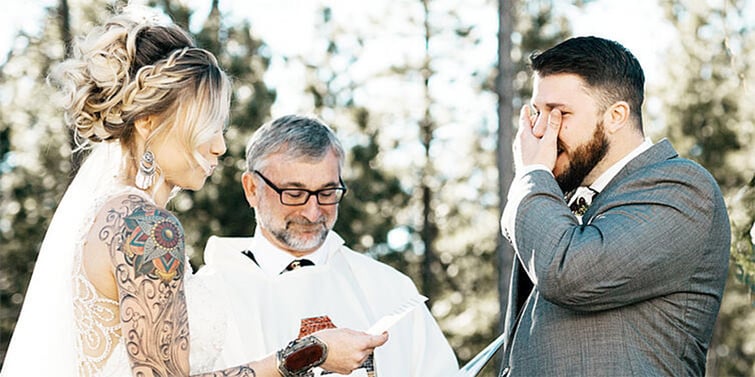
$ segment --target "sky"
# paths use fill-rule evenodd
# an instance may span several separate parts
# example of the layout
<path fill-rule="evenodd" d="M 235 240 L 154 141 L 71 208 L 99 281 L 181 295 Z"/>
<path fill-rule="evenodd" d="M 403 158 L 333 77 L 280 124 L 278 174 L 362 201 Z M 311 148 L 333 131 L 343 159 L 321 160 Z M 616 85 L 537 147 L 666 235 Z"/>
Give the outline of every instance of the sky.
<path fill-rule="evenodd" d="M 663 21 L 663 16 L 656 0 L 637 0 L 633 1 L 611 0 L 600 0 L 590 3 L 583 11 L 568 5 L 557 5 L 555 10 L 569 16 L 576 35 L 594 34 L 617 40 L 633 51 L 649 73 L 649 81 L 655 74 L 655 69 L 659 64 L 658 54 L 670 43 L 674 33 Z M 314 12 L 317 3 L 326 3 L 343 12 L 356 15 L 362 13 L 379 12 L 390 0 L 364 2 L 360 1 L 336 0 L 313 1 L 309 0 L 220 0 L 221 11 L 236 20 L 245 18 L 250 20 L 254 29 L 276 53 L 294 54 L 307 47 L 302 43 L 314 28 Z M 5 55 L 12 45 L 14 36 L 20 29 L 34 34 L 40 26 L 45 6 L 55 5 L 55 0 L 15 1 L 13 7 L 7 7 L 0 15 L 0 63 L 5 61 Z M 199 14 L 206 13 L 209 8 L 210 0 L 186 0 Z M 493 17 L 484 17 L 481 22 L 496 22 Z M 556 4 L 568 4 L 564 0 Z M 490 25 L 494 32 L 496 25 Z"/>
<path fill-rule="evenodd" d="M 354 25 L 367 24 L 370 18 L 378 17 L 388 30 L 392 30 L 391 0 L 356 1 L 348 0 L 220 0 L 221 11 L 230 23 L 245 19 L 250 21 L 254 33 L 268 45 L 274 58 L 265 78 L 267 85 L 276 89 L 278 96 L 272 109 L 273 115 L 299 111 L 307 105 L 301 102 L 306 72 L 286 63 L 283 57 L 322 53 L 322 47 L 311 43 L 316 27 L 316 9 L 324 3 L 334 8 L 334 17 L 339 17 Z M 554 0 L 554 11 L 569 18 L 575 35 L 595 35 L 619 41 L 636 55 L 645 70 L 647 86 L 662 84 L 666 74 L 664 55 L 678 38 L 677 32 L 665 19 L 658 0 L 596 0 L 581 8 L 571 5 L 572 1 Z M 482 47 L 464 51 L 464 55 L 476 54 L 467 58 L 466 65 L 491 65 L 495 62 L 497 22 L 492 0 L 466 0 L 454 10 L 467 13 L 464 18 L 473 22 L 483 37 Z M 21 29 L 33 35 L 40 26 L 45 6 L 54 5 L 58 0 L 17 1 L 0 14 L 0 65 L 4 62 L 14 36 Z M 391 58 L 386 52 L 396 50 L 397 39 L 376 37 L 370 40 L 363 52 L 372 55 L 359 60 L 375 62 L 373 68 L 362 63 L 359 67 L 349 67 L 350 72 L 367 76 L 377 71 L 380 61 Z M 396 98 L 396 88 L 388 86 L 365 93 L 372 100 L 379 97 L 389 107 Z M 208 14 L 211 0 L 183 0 L 192 7 L 197 15 Z M 650 95 L 646 104 L 648 114 L 662 113 L 661 104 Z M 474 83 L 462 83 L 455 88 L 442 88 L 439 90 L 456 90 L 475 87 Z M 473 4 L 488 4 L 488 12 L 469 13 L 481 8 Z M 413 47 L 404 49 L 404 54 L 421 53 L 421 48 Z M 192 28 L 197 28 L 202 21 L 202 17 L 194 17 Z M 455 4 L 455 0 L 438 0 L 433 5 L 442 4 Z M 463 71 L 456 75 L 459 80 L 468 80 Z M 751 19 L 755 21 L 755 7 L 750 8 Z M 723 0 L 701 0 L 715 5 Z M 490 107 L 490 102 L 475 104 Z M 145 0 L 131 0 L 140 4 Z"/>
<path fill-rule="evenodd" d="M 674 31 L 664 20 L 658 0 L 598 0 L 591 2 L 582 10 L 568 5 L 569 1 L 555 0 L 555 11 L 568 15 L 576 35 L 593 34 L 616 40 L 635 53 L 652 78 L 660 64 L 659 55 L 674 39 Z M 221 11 L 237 20 L 243 18 L 251 20 L 254 28 L 275 51 L 293 53 L 302 50 L 302 36 L 312 33 L 313 28 L 313 12 L 317 3 L 324 3 L 351 13 L 375 12 L 391 0 L 378 0 L 369 2 L 345 0 L 220 0 Z M 0 63 L 5 60 L 5 55 L 13 42 L 13 36 L 21 29 L 33 33 L 39 28 L 45 6 L 55 5 L 55 0 L 15 1 L 12 7 L 6 7 L 0 15 Z M 210 0 L 184 0 L 200 13 L 206 13 L 209 8 Z M 755 19 L 755 7 L 750 7 L 751 19 Z M 710 3 L 721 2 L 714 0 L 706 0 Z"/>
<path fill-rule="evenodd" d="M 662 80 L 663 70 L 661 55 L 672 42 L 676 33 L 666 21 L 657 0 L 596 0 L 582 9 L 570 5 L 571 1 L 555 0 L 555 12 L 566 15 L 571 21 L 574 35 L 595 35 L 615 40 L 621 43 L 636 55 L 646 71 L 647 82 L 657 82 Z M 302 0 L 221 0 L 220 10 L 236 19 L 245 18 L 251 20 L 254 32 L 258 33 L 274 52 L 284 55 L 295 55 L 306 50 L 307 44 L 303 43 L 314 29 L 316 1 Z M 339 12 L 353 18 L 356 23 L 360 14 L 379 14 L 389 1 L 320 0 Z M 494 14 L 481 14 L 478 24 L 487 34 L 490 39 L 488 56 L 480 57 L 487 60 L 495 59 L 497 20 Z M 187 0 L 201 13 L 207 13 L 209 9 L 209 0 Z M 267 78 L 271 86 L 282 87 L 291 77 L 279 72 L 280 79 Z M 281 98 L 287 98 L 286 89 L 280 88 Z M 465 8 L 469 9 L 470 1 L 464 1 Z M 269 75 L 276 75 L 275 66 Z M 279 103 L 279 107 L 286 106 Z"/>

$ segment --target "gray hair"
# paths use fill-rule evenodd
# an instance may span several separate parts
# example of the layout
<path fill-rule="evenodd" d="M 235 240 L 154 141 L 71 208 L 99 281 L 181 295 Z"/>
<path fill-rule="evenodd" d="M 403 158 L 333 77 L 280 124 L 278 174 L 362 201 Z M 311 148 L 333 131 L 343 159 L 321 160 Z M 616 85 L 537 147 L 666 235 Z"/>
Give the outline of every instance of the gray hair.
<path fill-rule="evenodd" d="M 265 166 L 267 157 L 277 153 L 284 153 L 292 158 L 306 158 L 318 161 L 324 157 L 329 151 L 333 151 L 338 158 L 340 171 L 344 162 L 344 149 L 332 129 L 316 117 L 296 115 L 288 115 L 276 119 L 263 125 L 255 132 L 246 148 L 246 163 L 248 172 L 261 169 Z"/>

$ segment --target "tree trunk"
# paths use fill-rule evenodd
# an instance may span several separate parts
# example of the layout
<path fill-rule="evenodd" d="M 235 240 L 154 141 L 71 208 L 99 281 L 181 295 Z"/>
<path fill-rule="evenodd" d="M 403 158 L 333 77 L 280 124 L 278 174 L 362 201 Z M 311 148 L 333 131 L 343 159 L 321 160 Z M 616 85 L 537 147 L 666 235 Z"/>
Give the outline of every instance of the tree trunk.
<path fill-rule="evenodd" d="M 59 0 L 59 5 L 57 11 L 58 16 L 61 40 L 64 45 L 64 49 L 65 53 L 64 58 L 67 59 L 72 55 L 72 33 L 70 23 L 70 10 L 67 0 Z M 67 129 L 70 150 L 72 151 L 71 156 L 71 180 L 73 179 L 83 161 L 84 155 L 83 151 L 77 151 L 78 146 L 74 129 Z"/>
<path fill-rule="evenodd" d="M 515 0 L 499 0 L 498 64 L 498 74 L 496 80 L 496 90 L 498 97 L 498 116 L 499 120 L 498 133 L 498 145 L 496 157 L 496 162 L 498 169 L 499 191 L 499 210 L 501 215 L 507 201 L 507 194 L 514 175 L 512 146 L 514 130 L 512 123 L 514 90 L 513 85 L 514 66 L 511 56 L 511 35 L 513 30 Z M 513 257 L 513 249 L 499 231 L 497 246 L 497 257 L 499 268 L 498 288 L 499 292 L 499 332 L 503 332 L 509 286 L 509 280 Z"/>
<path fill-rule="evenodd" d="M 423 226 L 421 235 L 424 247 L 424 253 L 421 268 L 422 286 L 423 294 L 429 297 L 428 306 L 434 296 L 436 285 L 432 268 L 435 262 L 434 240 L 435 242 L 434 214 L 432 208 L 432 190 L 429 186 L 429 178 L 434 171 L 430 156 L 430 146 L 433 138 L 434 124 L 430 110 L 432 100 L 430 96 L 429 81 L 433 73 L 430 64 L 429 44 L 431 36 L 431 31 L 429 21 L 429 0 L 422 0 L 424 15 L 424 29 L 425 33 L 424 44 L 425 57 L 422 69 L 423 87 L 425 102 L 424 116 L 420 124 L 421 141 L 425 154 L 425 166 L 421 175 L 422 208 L 423 216 Z"/>

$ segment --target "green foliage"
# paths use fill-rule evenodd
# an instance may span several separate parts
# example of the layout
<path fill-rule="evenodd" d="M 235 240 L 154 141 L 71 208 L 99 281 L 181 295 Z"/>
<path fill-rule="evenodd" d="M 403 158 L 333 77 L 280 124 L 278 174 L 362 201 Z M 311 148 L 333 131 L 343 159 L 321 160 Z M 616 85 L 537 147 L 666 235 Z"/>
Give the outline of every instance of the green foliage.
<path fill-rule="evenodd" d="M 751 301 L 754 308 L 755 306 L 755 174 L 749 182 L 749 183 L 738 190 L 728 197 L 730 218 L 732 226 L 732 241 L 731 258 L 734 263 L 733 270 L 734 275 L 748 288 L 751 295 Z"/>
<path fill-rule="evenodd" d="M 461 12 L 446 1 L 427 2 L 428 8 L 423 10 L 423 2 L 401 1 L 385 9 L 393 27 L 386 29 L 379 19 L 369 20 L 375 24 L 360 24 L 344 18 L 335 9 L 323 8 L 316 44 L 322 48 L 299 58 L 308 69 L 307 89 L 320 116 L 333 126 L 351 150 L 349 164 L 344 175 L 351 192 L 342 206 L 336 229 L 355 249 L 364 251 L 410 276 L 423 294 L 431 298 L 430 307 L 462 361 L 466 361 L 485 346 L 495 333 L 498 298 L 496 290 L 495 237 L 497 229 L 493 130 L 482 120 L 465 118 L 466 102 L 445 98 L 429 89 L 434 85 L 468 88 L 454 81 L 469 73 L 471 89 L 463 95 L 484 97 L 481 87 L 490 67 L 479 62 L 466 62 L 456 51 L 477 48 L 482 31 L 466 20 Z M 372 45 L 384 39 L 397 41 L 388 64 L 373 69 L 371 77 L 358 76 L 359 67 L 376 63 L 366 61 Z M 440 66 L 457 68 L 458 76 L 449 77 L 435 72 Z M 376 84 L 392 88 L 376 96 Z M 402 242 L 388 243 L 388 234 L 398 235 Z M 463 138 L 443 135 L 464 134 Z"/>
<path fill-rule="evenodd" d="M 532 73 L 529 67 L 529 56 L 534 52 L 541 52 L 555 45 L 572 36 L 571 29 L 567 19 L 562 16 L 553 15 L 553 0 L 539 0 L 541 1 L 522 2 L 516 18 L 516 28 L 513 36 L 514 42 L 514 49 L 513 54 L 519 59 L 514 59 L 515 63 L 514 88 L 517 94 L 514 100 L 515 118 L 519 114 L 518 109 L 523 105 L 529 102 L 532 92 Z"/>
<path fill-rule="evenodd" d="M 39 247 L 58 201 L 72 178 L 68 131 L 63 124 L 61 112 L 49 105 L 48 99 L 54 97 L 51 89 L 45 85 L 45 77 L 50 66 L 63 57 L 65 47 L 61 41 L 55 22 L 50 22 L 40 36 L 22 35 L 17 36 L 17 45 L 26 45 L 22 50 L 14 50 L 0 69 L 2 75 L 0 97 L 0 207 L 0 253 L 0 359 L 4 358 L 5 351 L 23 300 L 22 292 L 26 291 Z M 55 21 L 54 13 L 50 10 L 48 20 Z"/>
<path fill-rule="evenodd" d="M 364 109 L 354 109 L 355 124 L 358 128 L 367 138 L 366 143 L 354 145 L 351 149 L 349 165 L 344 173 L 348 190 L 348 196 L 339 207 L 339 219 L 334 229 L 345 239 L 347 245 L 353 245 L 360 250 L 370 250 L 374 254 L 379 255 L 388 252 L 387 245 L 387 234 L 396 225 L 390 209 L 399 206 L 406 201 L 407 196 L 400 186 L 398 179 L 379 169 L 372 168 L 378 158 L 379 150 L 377 143 L 378 130 L 367 130 L 369 119 L 369 113 Z"/>
<path fill-rule="evenodd" d="M 309 72 L 305 90 L 312 98 L 315 112 L 335 129 L 347 149 L 347 162 L 342 175 L 349 190 L 345 200 L 339 205 L 339 218 L 334 228 L 350 247 L 377 257 L 392 253 L 387 244 L 387 233 L 396 226 L 395 210 L 406 202 L 409 197 L 396 177 L 380 166 L 381 150 L 380 142 L 381 128 L 376 126 L 367 107 L 356 104 L 353 93 L 359 85 L 345 72 L 336 72 L 333 61 L 340 58 L 352 63 L 357 60 L 360 36 L 354 36 L 346 43 L 339 43 L 338 26 L 332 25 L 332 14 L 330 8 L 322 8 L 321 13 L 321 30 L 334 29 L 333 33 L 325 35 L 321 60 L 315 61 L 310 57 L 298 57 Z"/>
<path fill-rule="evenodd" d="M 667 133 L 681 154 L 699 162 L 711 172 L 720 185 L 726 200 L 732 227 L 732 239 L 730 275 L 708 357 L 708 375 L 755 375 L 753 364 L 755 353 L 750 345 L 755 341 L 752 292 L 755 287 L 755 252 L 753 248 L 752 231 L 755 218 L 755 178 L 752 174 L 755 164 L 750 146 L 755 135 L 755 115 L 745 90 L 754 83 L 751 64 L 755 51 L 752 47 L 752 24 L 744 16 L 747 7 L 752 6 L 751 1 L 727 1 L 714 5 L 692 0 L 669 0 L 663 2 L 668 17 L 679 31 L 680 41 L 669 53 L 673 66 L 669 66 L 665 97 Z"/>

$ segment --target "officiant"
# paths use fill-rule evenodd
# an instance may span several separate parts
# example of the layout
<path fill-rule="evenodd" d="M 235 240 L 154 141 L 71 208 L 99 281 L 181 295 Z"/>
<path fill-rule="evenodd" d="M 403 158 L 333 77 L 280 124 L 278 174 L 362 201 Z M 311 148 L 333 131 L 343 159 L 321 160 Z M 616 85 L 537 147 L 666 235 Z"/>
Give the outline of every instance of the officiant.
<path fill-rule="evenodd" d="M 408 302 L 420 302 L 390 329 L 388 342 L 366 358 L 361 367 L 349 376 L 451 376 L 459 369 L 455 355 L 410 278 L 389 266 L 349 249 L 342 238 L 332 230 L 338 216 L 338 205 L 348 190 L 341 178 L 345 151 L 331 128 L 315 117 L 290 115 L 279 118 L 260 127 L 249 142 L 246 153 L 247 169 L 241 179 L 247 202 L 255 210 L 256 229 L 253 237 L 211 237 L 205 249 L 205 266 L 197 273 L 211 277 L 216 284 L 214 288 L 228 303 L 227 308 L 217 308 L 229 312 L 230 320 L 224 330 L 226 342 L 220 363 L 235 365 L 242 361 L 262 357 L 282 348 L 293 338 L 302 337 L 324 328 L 339 327 L 366 330 L 383 317 L 399 310 Z M 314 375 L 322 373 L 316 368 Z"/>

